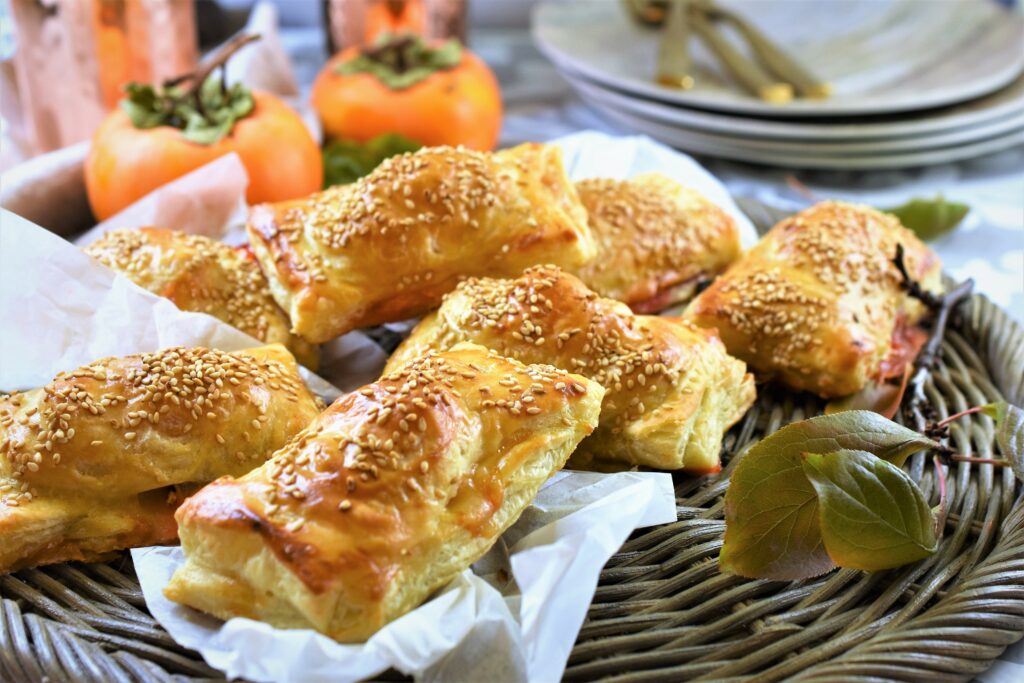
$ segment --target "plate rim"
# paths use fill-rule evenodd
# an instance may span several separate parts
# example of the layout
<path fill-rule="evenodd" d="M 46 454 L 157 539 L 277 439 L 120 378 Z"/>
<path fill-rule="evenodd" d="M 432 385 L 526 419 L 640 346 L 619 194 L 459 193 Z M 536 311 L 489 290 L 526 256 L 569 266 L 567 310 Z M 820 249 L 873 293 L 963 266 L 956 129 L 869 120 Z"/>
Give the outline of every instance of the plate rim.
<path fill-rule="evenodd" d="M 879 155 L 805 156 L 780 153 L 733 149 L 709 143 L 689 141 L 684 145 L 641 128 L 634 128 L 634 133 L 648 136 L 664 144 L 688 153 L 762 165 L 771 165 L 794 169 L 858 171 L 919 167 L 966 160 L 995 152 L 1002 148 L 1014 147 L 1024 142 L 1024 128 L 1020 128 L 1002 135 L 969 143 L 914 153 L 905 152 Z M 600 114 L 622 125 L 630 125 L 618 119 L 621 115 L 602 110 Z M 1020 140 L 1013 143 L 1013 135 L 1018 135 Z M 657 125 L 647 120 L 648 124 Z"/>
<path fill-rule="evenodd" d="M 740 135 L 658 120 L 637 111 L 629 111 L 625 105 L 618 106 L 630 116 L 655 124 L 672 128 L 684 133 L 713 138 L 721 144 L 772 152 L 786 153 L 788 148 L 798 154 L 797 146 L 810 150 L 809 157 L 821 154 L 847 153 L 857 156 L 918 151 L 958 145 L 981 140 L 1024 128 L 1024 107 L 992 121 L 983 124 L 916 136 L 895 136 L 873 140 L 814 140 Z M 602 112 L 614 107 L 613 103 L 601 102 L 599 96 L 576 90 L 580 98 L 589 106 Z"/>
<path fill-rule="evenodd" d="M 798 99 L 784 105 L 769 104 L 752 97 L 730 100 L 697 91 L 673 90 L 640 80 L 612 75 L 570 55 L 554 45 L 543 36 L 542 15 L 554 7 L 569 7 L 575 4 L 582 4 L 582 0 L 541 0 L 532 8 L 530 33 L 536 46 L 545 56 L 553 61 L 559 56 L 575 65 L 576 70 L 599 82 L 607 82 L 610 86 L 629 91 L 650 99 L 656 99 L 686 107 L 701 108 L 726 113 L 736 113 L 769 117 L 814 118 L 842 116 L 860 116 L 905 113 L 952 105 L 981 97 L 1005 87 L 1024 72 L 1024 50 L 1017 52 L 1017 59 L 998 71 L 964 85 L 958 90 L 939 91 L 927 97 L 905 97 L 901 100 L 890 101 L 885 108 L 880 108 L 878 97 L 865 104 L 850 103 L 844 106 L 822 109 L 826 102 L 835 105 L 836 99 L 822 100 Z M 1016 23 L 1024 36 L 1024 16 L 1019 16 L 994 3 L 989 3 Z"/>
<path fill-rule="evenodd" d="M 799 140 L 816 142 L 841 139 L 870 141 L 936 135 L 966 128 L 983 126 L 1024 112 L 1024 71 L 1008 88 L 1020 83 L 1022 94 L 1018 99 L 1006 101 L 990 108 L 970 111 L 952 115 L 945 119 L 929 118 L 920 120 L 920 128 L 912 131 L 901 131 L 895 127 L 913 125 L 912 121 L 889 121 L 882 123 L 854 123 L 834 124 L 818 122 L 776 120 L 676 106 L 663 102 L 633 95 L 615 88 L 593 81 L 566 66 L 555 64 L 558 71 L 578 94 L 577 85 L 600 92 L 621 102 L 621 106 L 637 109 L 649 108 L 652 113 L 646 116 L 671 125 L 728 133 L 738 125 L 752 125 L 757 133 L 738 136 L 750 138 Z M 669 112 L 682 114 L 687 123 L 678 123 Z M 788 133 L 787 127 L 804 128 L 803 134 L 795 130 Z M 727 118 L 734 126 L 723 123 Z"/>

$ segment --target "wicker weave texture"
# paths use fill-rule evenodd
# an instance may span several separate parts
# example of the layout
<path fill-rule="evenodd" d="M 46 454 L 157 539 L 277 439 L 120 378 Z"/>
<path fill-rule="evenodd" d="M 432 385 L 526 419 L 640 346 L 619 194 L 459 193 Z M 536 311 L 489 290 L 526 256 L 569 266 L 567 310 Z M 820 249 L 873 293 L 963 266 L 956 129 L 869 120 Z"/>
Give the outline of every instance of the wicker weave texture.
<path fill-rule="evenodd" d="M 821 413 L 820 401 L 769 389 L 725 441 L 727 468 L 719 475 L 700 479 L 676 478 L 678 521 L 637 532 L 607 564 L 564 676 L 569 681 L 604 679 L 623 682 L 701 680 L 758 681 L 913 681 L 966 680 L 989 667 L 1004 649 L 1024 636 L 1024 499 L 1010 469 L 959 462 L 947 478 L 952 510 L 938 551 L 927 560 L 892 571 L 871 574 L 841 569 L 817 579 L 787 583 L 745 579 L 720 573 L 716 564 L 724 530 L 723 499 L 730 472 L 750 444 L 790 422 Z M 65 564 L 0 576 L 0 681 L 178 681 L 222 678 L 194 653 L 178 646 L 148 614 L 128 554 L 108 564 Z M 1024 403 L 1024 330 L 983 297 L 975 295 L 944 342 L 941 359 L 925 390 L 939 417 L 1000 398 Z M 959 452 L 993 456 L 993 423 L 983 415 L 972 415 L 953 424 L 951 442 Z M 935 505 L 938 495 L 931 470 L 920 453 L 906 467 Z"/>

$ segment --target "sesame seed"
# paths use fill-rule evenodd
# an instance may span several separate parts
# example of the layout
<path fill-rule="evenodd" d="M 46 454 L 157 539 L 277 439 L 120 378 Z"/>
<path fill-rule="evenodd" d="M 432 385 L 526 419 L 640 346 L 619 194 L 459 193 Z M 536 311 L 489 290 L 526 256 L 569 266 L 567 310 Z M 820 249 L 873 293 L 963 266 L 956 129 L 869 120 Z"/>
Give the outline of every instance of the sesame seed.
<path fill-rule="evenodd" d="M 209 280 L 223 285 L 185 288 L 187 296 L 171 297 L 180 308 L 210 314 L 263 341 L 286 339 L 293 350 L 297 343 L 288 332 L 290 325 L 288 318 L 273 299 L 266 278 L 257 262 L 231 246 L 204 236 L 153 228 L 112 230 L 85 248 L 86 253 L 156 294 L 164 294 L 165 280 L 149 276 L 154 269 L 171 269 L 187 282 L 195 271 L 211 274 Z M 104 368 L 96 368 L 91 373 L 93 378 L 103 381 L 109 378 Z M 240 381 L 228 379 L 234 385 Z"/>

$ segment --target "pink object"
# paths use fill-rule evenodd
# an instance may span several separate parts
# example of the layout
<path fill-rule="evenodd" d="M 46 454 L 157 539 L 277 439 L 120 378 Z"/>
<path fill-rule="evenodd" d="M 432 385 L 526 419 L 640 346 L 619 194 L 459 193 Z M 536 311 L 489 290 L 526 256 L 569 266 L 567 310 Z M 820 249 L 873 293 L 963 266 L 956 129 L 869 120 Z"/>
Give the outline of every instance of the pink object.
<path fill-rule="evenodd" d="M 127 81 L 157 82 L 193 69 L 198 57 L 193 3 L 189 0 L 10 0 L 17 41 L 14 63 L 19 102 L 26 128 L 23 134 L 36 154 L 60 148 L 88 138 L 121 96 L 121 89 Z"/>

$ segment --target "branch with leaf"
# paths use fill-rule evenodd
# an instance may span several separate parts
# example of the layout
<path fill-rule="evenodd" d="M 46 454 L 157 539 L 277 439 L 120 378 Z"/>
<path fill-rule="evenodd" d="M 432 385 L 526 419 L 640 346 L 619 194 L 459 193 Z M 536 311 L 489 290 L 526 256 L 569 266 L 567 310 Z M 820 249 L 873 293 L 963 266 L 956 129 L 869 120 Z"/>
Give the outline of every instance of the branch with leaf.
<path fill-rule="evenodd" d="M 251 90 L 239 83 L 228 86 L 226 82 L 226 64 L 233 55 L 247 45 L 258 40 L 261 36 L 254 34 L 240 34 L 225 44 L 197 70 L 166 81 L 159 88 L 148 84 L 130 83 L 125 87 L 126 97 L 120 104 L 137 129 L 145 129 L 163 126 L 171 126 L 182 130 L 184 138 L 194 143 L 208 145 L 216 143 L 230 133 L 236 122 L 250 115 L 255 106 Z M 221 70 L 219 77 L 214 74 Z"/>
<path fill-rule="evenodd" d="M 901 384 L 912 392 L 903 409 L 914 430 L 873 411 L 834 408 L 825 415 L 787 425 L 751 447 L 733 471 L 725 500 L 726 533 L 719 561 L 722 570 L 752 578 L 791 580 L 812 578 L 839 567 L 873 571 L 893 568 L 925 558 L 936 551 L 946 519 L 945 468 L 953 462 L 969 462 L 1011 467 L 1018 478 L 1024 481 L 1024 411 L 1003 401 L 976 407 L 933 423 L 923 388 L 940 349 L 946 327 L 956 306 L 970 295 L 972 282 L 962 283 L 940 298 L 924 290 L 908 276 L 901 247 L 892 260 L 909 295 L 922 301 L 934 314 L 930 335 Z M 996 422 L 995 440 L 1002 457 L 993 459 L 957 453 L 946 445 L 951 422 L 974 413 L 986 414 Z M 933 509 L 918 485 L 901 467 L 911 454 L 925 450 L 932 452 L 940 500 Z"/>
<path fill-rule="evenodd" d="M 993 460 L 955 454 L 937 440 L 869 411 L 853 410 L 792 423 L 753 445 L 732 474 L 725 501 L 726 534 L 719 561 L 721 569 L 747 577 L 781 580 L 809 579 L 839 567 L 873 571 L 893 568 L 925 558 L 936 550 L 945 518 L 945 495 L 935 509 L 928 506 L 924 493 L 901 467 L 910 455 L 921 450 L 935 451 L 938 471 L 951 461 L 987 462 L 1012 467 L 1018 478 L 1024 480 L 1024 410 L 1001 402 L 975 408 L 996 420 L 996 441 L 1003 458 Z"/>

